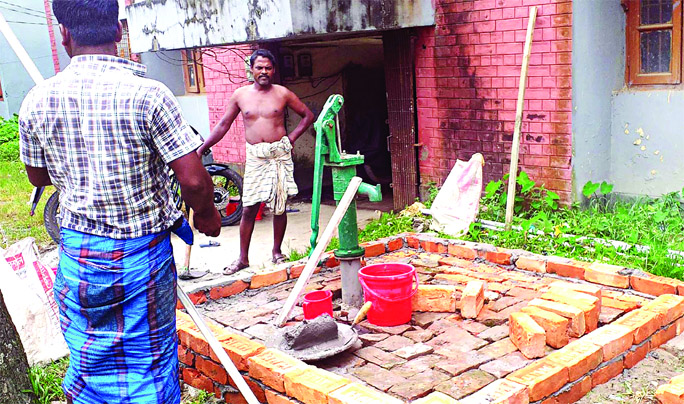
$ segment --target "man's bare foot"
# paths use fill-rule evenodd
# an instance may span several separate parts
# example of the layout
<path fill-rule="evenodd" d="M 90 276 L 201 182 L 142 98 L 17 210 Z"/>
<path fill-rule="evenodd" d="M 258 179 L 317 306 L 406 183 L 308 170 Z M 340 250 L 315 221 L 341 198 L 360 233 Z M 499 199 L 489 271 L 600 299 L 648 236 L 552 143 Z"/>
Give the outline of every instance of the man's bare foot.
<path fill-rule="evenodd" d="M 223 274 L 226 275 L 231 275 L 239 271 L 248 267 L 249 267 L 249 263 L 244 263 L 242 262 L 238 259 L 231 264 L 227 267 L 224 270 Z"/>
<path fill-rule="evenodd" d="M 274 254 L 272 259 L 272 263 L 276 264 L 280 264 L 286 262 L 286 258 L 284 255 L 280 254 Z"/>

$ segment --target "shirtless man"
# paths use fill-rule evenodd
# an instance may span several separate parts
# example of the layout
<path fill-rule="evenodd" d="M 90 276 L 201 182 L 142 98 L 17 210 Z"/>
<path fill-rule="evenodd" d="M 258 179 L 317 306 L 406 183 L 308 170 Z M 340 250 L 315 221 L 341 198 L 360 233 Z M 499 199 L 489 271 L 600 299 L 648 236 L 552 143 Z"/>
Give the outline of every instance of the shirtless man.
<path fill-rule="evenodd" d="M 253 84 L 242 87 L 236 90 L 229 100 L 226 112 L 204 143 L 196 152 L 200 155 L 223 138 L 240 112 L 242 112 L 244 122 L 247 153 L 242 195 L 243 211 L 240 226 L 240 257 L 224 270 L 224 274 L 231 274 L 249 266 L 248 251 L 260 203 L 265 202 L 274 213 L 273 225 L 274 235 L 274 243 L 272 251 L 272 262 L 279 263 L 285 261 L 281 249 L 287 223 L 285 204 L 288 197 L 296 194 L 298 190 L 293 177 L 293 163 L 291 157 L 291 151 L 294 143 L 314 121 L 314 115 L 296 95 L 286 88 L 272 83 L 275 70 L 275 59 L 268 50 L 261 49 L 254 52 L 250 58 L 251 71 L 255 80 Z M 291 134 L 286 133 L 284 122 L 285 109 L 289 107 L 303 118 Z"/>

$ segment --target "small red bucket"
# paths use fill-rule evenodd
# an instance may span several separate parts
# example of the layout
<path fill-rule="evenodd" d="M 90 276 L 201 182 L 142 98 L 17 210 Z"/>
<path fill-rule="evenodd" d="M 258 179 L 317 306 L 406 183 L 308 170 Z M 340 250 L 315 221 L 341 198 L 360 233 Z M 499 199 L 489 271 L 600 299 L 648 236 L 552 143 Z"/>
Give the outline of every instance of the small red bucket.
<path fill-rule="evenodd" d="M 393 326 L 407 323 L 411 320 L 412 310 L 412 297 L 417 291 L 419 282 L 417 273 L 412 265 L 400 263 L 381 263 L 367 266 L 359 270 L 358 277 L 364 291 L 365 301 L 373 303 L 367 315 L 368 321 L 372 324 L 379 326 Z"/>
<path fill-rule="evenodd" d="M 321 290 L 319 291 L 315 291 L 308 293 L 304 296 L 303 309 L 305 319 L 310 320 L 326 313 L 333 317 L 332 300 L 332 292 L 329 290 Z"/>

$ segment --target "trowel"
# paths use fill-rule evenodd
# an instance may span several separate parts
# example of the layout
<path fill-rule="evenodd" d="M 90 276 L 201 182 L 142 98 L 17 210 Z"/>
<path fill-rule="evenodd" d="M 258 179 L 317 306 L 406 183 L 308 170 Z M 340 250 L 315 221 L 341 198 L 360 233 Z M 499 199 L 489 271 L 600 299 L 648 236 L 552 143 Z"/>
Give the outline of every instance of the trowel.
<path fill-rule="evenodd" d="M 311 320 L 305 320 L 299 324 L 285 328 L 275 335 L 269 345 L 274 347 L 296 358 L 306 362 L 316 361 L 330 357 L 345 351 L 353 346 L 358 339 L 357 332 L 348 325 L 338 323 L 326 313 Z"/>

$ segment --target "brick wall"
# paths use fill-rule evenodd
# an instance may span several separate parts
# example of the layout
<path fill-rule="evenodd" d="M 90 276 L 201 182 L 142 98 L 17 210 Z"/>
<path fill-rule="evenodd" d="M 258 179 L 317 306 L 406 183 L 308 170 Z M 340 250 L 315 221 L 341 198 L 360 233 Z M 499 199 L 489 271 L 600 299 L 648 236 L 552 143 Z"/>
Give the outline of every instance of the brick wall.
<path fill-rule="evenodd" d="M 57 46 L 53 23 L 53 18 L 51 2 L 48 0 L 44 0 L 44 4 L 46 15 L 47 24 L 48 30 L 51 46 L 53 63 L 56 74 L 60 72 L 60 64 L 59 62 Z"/>
<path fill-rule="evenodd" d="M 204 66 L 205 84 L 209 113 L 209 119 L 210 127 L 213 128 L 221 118 L 225 112 L 228 100 L 236 89 L 247 84 L 245 71 L 244 58 L 252 53 L 252 45 L 239 45 L 230 47 L 210 48 L 204 51 L 202 57 Z M 222 141 L 212 148 L 214 160 L 227 163 L 245 163 L 245 143 L 243 119 L 240 114 Z"/>
<path fill-rule="evenodd" d="M 416 75 L 419 139 L 424 145 L 419 155 L 422 184 L 435 180 L 440 185 L 458 159 L 469 159 L 472 154 L 479 152 L 485 156 L 484 181 L 497 180 L 508 171 L 522 56 L 530 5 L 539 6 L 529 71 L 522 132 L 520 167 L 539 183 L 559 193 L 565 202 L 570 201 L 571 181 L 571 2 L 556 0 L 438 0 L 436 7 L 436 27 L 420 29 L 416 46 Z"/>

